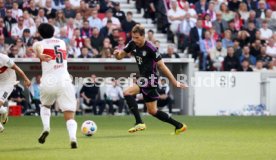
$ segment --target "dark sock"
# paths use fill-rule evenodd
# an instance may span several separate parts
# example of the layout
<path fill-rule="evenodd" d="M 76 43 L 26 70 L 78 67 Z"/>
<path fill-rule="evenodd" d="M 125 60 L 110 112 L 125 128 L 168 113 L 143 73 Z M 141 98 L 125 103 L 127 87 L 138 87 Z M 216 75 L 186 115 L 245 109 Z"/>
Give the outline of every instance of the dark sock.
<path fill-rule="evenodd" d="M 177 128 L 175 129 L 178 129 L 182 127 L 183 125 L 183 124 L 177 121 L 172 118 L 166 113 L 158 110 L 156 114 L 153 116 L 164 122 L 166 122 L 170 124 L 171 124 Z"/>
<path fill-rule="evenodd" d="M 129 107 L 135 118 L 136 122 L 136 124 L 140 123 L 144 123 L 143 122 L 139 113 L 138 108 L 137 102 L 135 100 L 133 96 L 125 96 L 126 101 Z"/>

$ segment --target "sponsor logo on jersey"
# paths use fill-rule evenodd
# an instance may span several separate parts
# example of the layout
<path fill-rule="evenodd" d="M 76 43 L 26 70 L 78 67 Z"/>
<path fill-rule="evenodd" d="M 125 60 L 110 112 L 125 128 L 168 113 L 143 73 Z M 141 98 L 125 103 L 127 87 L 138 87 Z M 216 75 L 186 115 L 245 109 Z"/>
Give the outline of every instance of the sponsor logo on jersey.
<path fill-rule="evenodd" d="M 146 51 L 143 51 L 143 54 L 141 55 L 146 56 Z"/>

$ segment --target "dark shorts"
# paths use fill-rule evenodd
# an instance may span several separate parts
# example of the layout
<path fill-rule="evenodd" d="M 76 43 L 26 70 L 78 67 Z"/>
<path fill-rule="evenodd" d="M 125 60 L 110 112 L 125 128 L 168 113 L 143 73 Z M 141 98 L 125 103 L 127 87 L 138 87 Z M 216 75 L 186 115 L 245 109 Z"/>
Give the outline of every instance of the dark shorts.
<path fill-rule="evenodd" d="M 159 94 L 157 90 L 157 88 L 146 88 L 140 87 L 140 93 L 141 93 L 143 94 L 143 98 L 145 102 L 145 103 L 150 102 L 151 102 L 155 101 L 159 99 Z"/>

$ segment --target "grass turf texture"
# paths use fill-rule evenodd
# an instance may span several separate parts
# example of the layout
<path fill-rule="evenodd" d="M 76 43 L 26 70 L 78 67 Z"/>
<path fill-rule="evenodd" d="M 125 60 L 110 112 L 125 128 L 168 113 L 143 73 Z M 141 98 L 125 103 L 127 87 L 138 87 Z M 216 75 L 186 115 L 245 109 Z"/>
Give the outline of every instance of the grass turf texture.
<path fill-rule="evenodd" d="M 105 116 L 101 117 L 87 116 L 77 117 L 78 125 L 78 130 L 77 135 L 79 148 L 75 150 L 70 149 L 69 140 L 65 123 L 62 117 L 52 117 L 51 122 L 51 132 L 46 142 L 42 145 L 36 141 L 41 131 L 41 122 L 39 117 L 25 117 L 15 118 L 11 117 L 5 129 L 4 133 L 0 134 L 0 160 L 32 160 L 36 159 L 43 160 L 68 160 L 72 159 L 77 160 L 87 159 L 100 160 L 178 160 L 247 160 L 272 160 L 276 159 L 276 117 L 185 117 L 175 116 L 176 119 L 188 123 L 188 132 L 179 136 L 174 136 L 170 135 L 174 128 L 169 125 L 161 122 L 152 117 L 147 116 L 143 118 L 147 125 L 147 130 L 129 135 L 127 131 L 133 124 L 134 120 L 132 116 L 116 117 L 111 117 Z M 98 126 L 98 132 L 92 137 L 85 137 L 80 132 L 80 128 L 82 121 L 90 119 L 96 122 Z"/>

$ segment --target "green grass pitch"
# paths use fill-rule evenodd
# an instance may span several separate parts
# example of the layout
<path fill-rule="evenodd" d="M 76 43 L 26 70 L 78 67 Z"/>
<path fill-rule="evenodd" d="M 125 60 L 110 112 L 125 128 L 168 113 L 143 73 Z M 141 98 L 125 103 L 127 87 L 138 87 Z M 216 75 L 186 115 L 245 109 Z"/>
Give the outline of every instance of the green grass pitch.
<path fill-rule="evenodd" d="M 276 117 L 193 117 L 173 116 L 178 120 L 187 123 L 189 129 L 186 133 L 179 136 L 173 136 L 169 134 L 174 130 L 170 125 L 161 122 L 150 116 L 144 116 L 143 118 L 147 125 L 147 130 L 129 135 L 127 131 L 133 124 L 134 120 L 132 116 L 115 117 L 105 116 L 101 117 L 89 116 L 82 116 L 76 118 L 79 125 L 77 135 L 79 148 L 75 150 L 70 149 L 69 140 L 65 124 L 63 117 L 52 117 L 51 122 L 51 132 L 46 142 L 42 145 L 36 141 L 41 131 L 41 122 L 39 117 L 25 117 L 15 118 L 11 117 L 8 123 L 5 127 L 5 131 L 0 136 L 0 160 L 82 160 L 86 159 L 95 160 L 276 160 Z M 92 137 L 85 137 L 80 132 L 80 127 L 82 122 L 88 119 L 94 120 L 98 126 L 98 132 Z"/>

